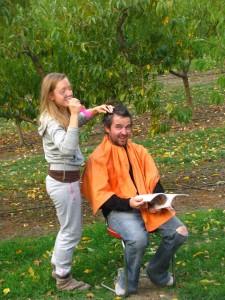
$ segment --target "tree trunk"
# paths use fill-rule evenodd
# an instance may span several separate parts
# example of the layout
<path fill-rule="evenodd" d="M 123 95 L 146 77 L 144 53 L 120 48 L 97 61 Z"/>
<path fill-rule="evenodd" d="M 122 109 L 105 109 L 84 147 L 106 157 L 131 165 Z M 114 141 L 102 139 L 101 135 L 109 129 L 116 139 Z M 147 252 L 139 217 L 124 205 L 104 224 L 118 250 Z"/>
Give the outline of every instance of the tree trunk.
<path fill-rule="evenodd" d="M 25 141 L 23 135 L 21 127 L 21 121 L 17 119 L 16 118 L 15 122 L 19 138 L 20 143 L 20 147 L 21 146 L 25 145 Z"/>
<path fill-rule="evenodd" d="M 192 107 L 193 105 L 193 103 L 191 93 L 189 82 L 188 73 L 183 71 L 182 73 L 171 70 L 169 72 L 174 75 L 180 78 L 182 78 L 185 90 L 186 98 L 186 102 L 188 105 L 188 106 Z"/>
<path fill-rule="evenodd" d="M 186 97 L 186 101 L 188 105 L 188 106 L 192 107 L 193 105 L 193 103 L 190 89 L 189 80 L 187 73 L 184 73 L 184 76 L 182 78 L 185 90 Z"/>

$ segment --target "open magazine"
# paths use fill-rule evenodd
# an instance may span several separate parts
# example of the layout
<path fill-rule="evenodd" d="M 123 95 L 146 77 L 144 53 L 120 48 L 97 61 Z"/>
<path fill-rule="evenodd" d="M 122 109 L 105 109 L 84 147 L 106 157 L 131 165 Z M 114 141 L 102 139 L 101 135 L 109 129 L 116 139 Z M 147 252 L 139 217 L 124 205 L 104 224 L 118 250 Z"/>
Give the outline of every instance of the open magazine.
<path fill-rule="evenodd" d="M 141 199 L 142 198 L 145 202 L 149 203 L 149 208 L 161 209 L 164 208 L 171 208 L 172 206 L 173 199 L 179 196 L 190 196 L 187 194 L 172 194 L 158 193 L 154 193 L 152 194 L 147 194 L 139 195 L 135 198 L 137 199 Z"/>

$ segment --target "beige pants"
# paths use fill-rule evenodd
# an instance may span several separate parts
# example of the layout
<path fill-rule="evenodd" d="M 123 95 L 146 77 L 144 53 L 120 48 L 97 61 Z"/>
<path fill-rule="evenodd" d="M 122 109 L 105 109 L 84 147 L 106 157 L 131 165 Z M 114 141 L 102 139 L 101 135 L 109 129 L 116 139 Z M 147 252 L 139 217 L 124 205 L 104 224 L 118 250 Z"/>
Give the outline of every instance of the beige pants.
<path fill-rule="evenodd" d="M 82 220 L 81 205 L 80 185 L 79 181 L 71 183 L 63 183 L 56 180 L 49 176 L 46 176 L 46 186 L 47 192 L 52 200 L 54 204 L 60 226 L 60 229 L 57 235 L 51 260 L 51 262 L 56 268 L 55 273 L 60 276 L 64 276 L 70 273 L 71 269 L 73 253 L 75 248 L 79 242 L 81 237 Z"/>

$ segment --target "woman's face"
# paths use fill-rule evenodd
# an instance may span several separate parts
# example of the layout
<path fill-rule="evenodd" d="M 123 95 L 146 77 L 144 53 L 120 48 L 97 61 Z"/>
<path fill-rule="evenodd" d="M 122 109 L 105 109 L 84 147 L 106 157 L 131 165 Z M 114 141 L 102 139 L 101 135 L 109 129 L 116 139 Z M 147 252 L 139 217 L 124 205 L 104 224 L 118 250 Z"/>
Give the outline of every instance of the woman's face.
<path fill-rule="evenodd" d="M 57 83 L 55 88 L 53 92 L 51 94 L 50 92 L 50 97 L 49 99 L 55 102 L 57 106 L 60 106 L 67 107 L 69 103 L 68 100 L 72 98 L 73 98 L 73 93 L 71 85 L 68 79 L 68 78 L 65 77 L 65 78 L 61 80 Z"/>

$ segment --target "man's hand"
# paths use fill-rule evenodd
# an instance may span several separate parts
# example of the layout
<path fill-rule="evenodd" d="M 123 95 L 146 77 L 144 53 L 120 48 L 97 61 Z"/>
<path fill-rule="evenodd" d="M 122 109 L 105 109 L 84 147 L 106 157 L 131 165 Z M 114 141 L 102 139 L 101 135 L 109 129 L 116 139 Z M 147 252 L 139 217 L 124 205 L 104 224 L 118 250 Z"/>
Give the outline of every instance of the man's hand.
<path fill-rule="evenodd" d="M 130 207 L 137 209 L 144 208 L 149 209 L 147 210 L 151 213 L 156 213 L 160 211 L 160 209 L 153 208 L 155 207 L 148 204 L 150 203 L 148 203 L 144 202 L 143 198 L 137 197 L 139 198 L 134 197 L 130 198 L 130 203 L 129 201 Z"/>
<path fill-rule="evenodd" d="M 156 213 L 160 211 L 162 209 L 158 209 L 151 207 L 149 207 L 148 210 L 150 213 Z"/>
<path fill-rule="evenodd" d="M 142 207 L 146 205 L 146 204 L 142 198 L 138 198 L 138 200 L 136 197 L 132 197 L 132 199 L 131 197 L 129 201 L 130 207 L 137 209 L 140 209 Z"/>

